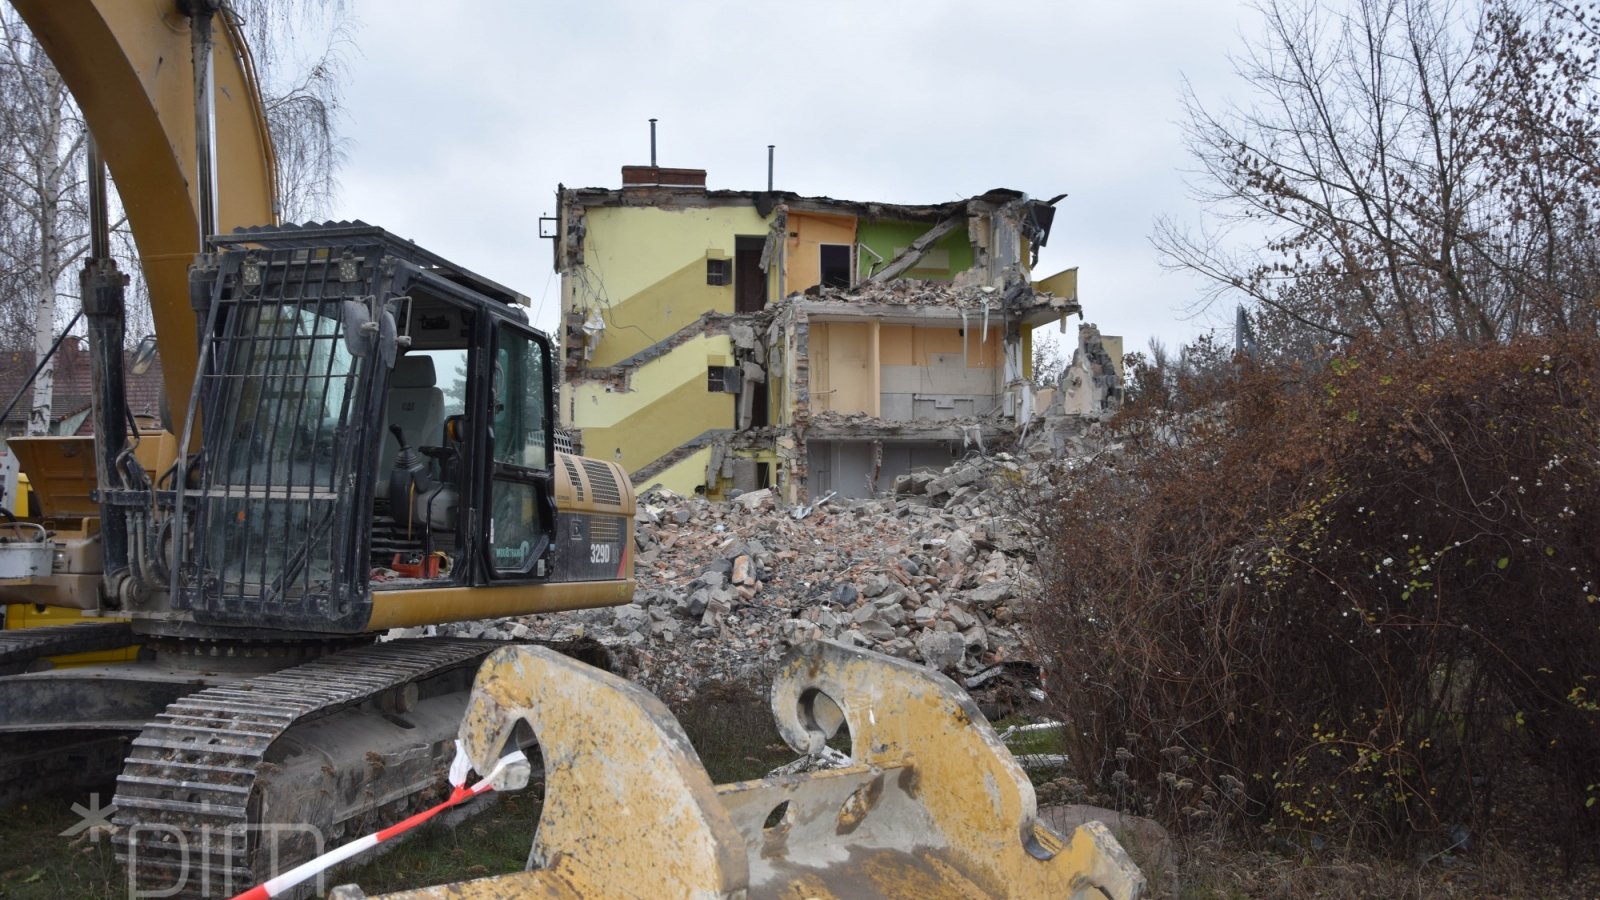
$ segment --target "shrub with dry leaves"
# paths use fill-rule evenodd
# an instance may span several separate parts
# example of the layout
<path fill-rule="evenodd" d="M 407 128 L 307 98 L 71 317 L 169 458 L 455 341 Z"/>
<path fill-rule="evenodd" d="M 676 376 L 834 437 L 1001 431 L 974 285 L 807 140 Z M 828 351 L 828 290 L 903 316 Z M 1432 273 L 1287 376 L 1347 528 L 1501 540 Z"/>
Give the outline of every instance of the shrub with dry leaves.
<path fill-rule="evenodd" d="M 1548 793 L 1547 818 L 1570 852 L 1600 833 L 1600 413 L 1600 341 L 1573 337 L 1402 353 L 1365 343 L 1312 369 L 1240 365 L 1231 376 L 1191 386 L 1182 413 L 1165 406 L 1128 410 L 1116 424 L 1121 448 L 1061 471 L 1056 496 L 1038 515 L 1044 590 L 1033 613 L 1038 642 L 1049 653 L 1048 688 L 1066 721 L 1073 774 L 1123 805 L 1182 826 L 1243 824 L 1319 834 L 1338 841 L 1404 846 L 1423 835 L 1445 845 L 1485 823 L 1507 772 L 1535 773 Z"/>

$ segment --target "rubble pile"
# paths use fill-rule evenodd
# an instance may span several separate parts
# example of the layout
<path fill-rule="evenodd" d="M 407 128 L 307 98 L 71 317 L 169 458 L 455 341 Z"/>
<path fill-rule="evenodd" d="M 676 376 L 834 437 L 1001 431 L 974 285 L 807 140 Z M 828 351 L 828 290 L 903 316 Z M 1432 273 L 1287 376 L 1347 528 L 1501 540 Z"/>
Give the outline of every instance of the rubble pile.
<path fill-rule="evenodd" d="M 827 496 L 805 506 L 784 506 L 770 489 L 746 493 L 722 502 L 655 491 L 641 497 L 636 517 L 634 602 L 624 606 L 446 626 L 447 632 L 466 636 L 563 642 L 590 638 L 608 647 L 625 672 L 669 702 L 687 699 L 709 681 L 740 683 L 761 689 L 789 646 L 815 639 L 836 640 L 936 667 L 971 689 L 1015 687 L 1038 669 L 1020 621 L 1021 605 L 1037 588 L 1030 543 L 1006 512 L 1011 502 L 1043 487 L 1044 469 L 1035 462 L 1083 449 L 1081 436 L 1038 431 L 1027 454 L 972 455 L 943 471 L 901 475 L 887 495 L 856 501 Z"/>
<path fill-rule="evenodd" d="M 1055 296 L 1047 292 L 1032 290 L 1026 285 L 1003 289 L 987 284 L 972 283 L 969 279 L 959 277 L 954 281 L 930 280 L 902 277 L 882 282 L 865 281 L 849 287 L 814 286 L 797 297 L 803 301 L 818 302 L 834 301 L 855 304 L 881 304 L 905 307 L 951 307 L 981 311 L 993 310 L 998 317 L 1003 306 L 1046 306 L 1076 312 L 1078 308 L 1075 300 Z"/>

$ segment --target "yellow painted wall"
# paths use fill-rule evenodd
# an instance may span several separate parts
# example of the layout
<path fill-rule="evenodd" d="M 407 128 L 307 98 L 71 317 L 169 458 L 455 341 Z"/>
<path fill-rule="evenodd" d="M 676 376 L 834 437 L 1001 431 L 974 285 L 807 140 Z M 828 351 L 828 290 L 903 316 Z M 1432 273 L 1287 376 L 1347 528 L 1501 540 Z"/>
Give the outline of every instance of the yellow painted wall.
<path fill-rule="evenodd" d="M 614 365 L 672 335 L 694 322 L 707 311 L 732 312 L 734 287 L 706 285 L 706 259 L 702 257 L 641 291 L 604 309 L 602 316 L 607 326 L 589 361 L 590 366 L 601 367 Z"/>
<path fill-rule="evenodd" d="M 811 410 L 881 415 L 881 377 L 875 377 L 884 366 L 933 366 L 935 354 L 962 355 L 963 338 L 958 328 L 882 324 L 875 322 L 814 322 L 810 323 Z M 981 328 L 969 328 L 965 348 L 967 369 L 999 369 L 1003 360 L 1002 332 L 997 323 L 992 322 L 987 341 L 981 340 Z"/>
<path fill-rule="evenodd" d="M 707 365 L 727 364 L 733 353 L 731 340 L 724 334 L 694 338 L 634 371 L 630 380 L 631 390 L 611 392 L 598 382 L 581 382 L 571 386 L 576 398 L 573 427 L 581 428 L 613 426 L 619 421 L 659 402 L 661 398 L 687 381 L 696 381 L 705 389 Z M 716 395 L 731 403 L 731 394 Z"/>
<path fill-rule="evenodd" d="M 1112 336 L 1102 335 L 1101 339 L 1103 348 L 1111 358 L 1119 380 L 1123 381 L 1125 377 L 1124 368 L 1124 342 L 1122 336 Z"/>
<path fill-rule="evenodd" d="M 820 283 L 820 244 L 840 244 L 854 247 L 856 239 L 856 220 L 852 217 L 831 216 L 791 211 L 788 216 L 787 258 L 785 294 L 803 291 Z"/>
<path fill-rule="evenodd" d="M 708 446 L 692 454 L 650 479 L 641 488 L 658 483 L 670 490 L 683 496 L 693 496 L 696 488 L 704 484 L 707 466 L 710 460 L 711 448 Z"/>
<path fill-rule="evenodd" d="M 582 382 L 568 386 L 575 402 L 571 407 L 573 427 L 581 429 L 585 454 L 599 458 L 619 461 L 630 474 L 709 429 L 732 427 L 735 395 L 707 391 L 707 366 L 728 364 L 734 356 L 731 341 L 726 335 L 697 337 L 639 368 L 632 374 L 629 391 L 607 391 L 602 383 Z"/>
<path fill-rule="evenodd" d="M 733 423 L 733 394 L 707 392 L 703 373 L 699 379 L 686 382 L 661 396 L 657 402 L 609 426 L 585 428 L 582 433 L 585 455 L 619 462 L 630 474 L 639 470 L 707 430 L 715 428 L 731 428 Z"/>
<path fill-rule="evenodd" d="M 1072 267 L 1043 279 L 1035 280 L 1034 285 L 1036 290 L 1050 293 L 1056 296 L 1065 298 L 1073 302 L 1077 302 L 1078 296 L 1078 267 Z M 1024 252 L 1024 259 L 1029 258 Z"/>
<path fill-rule="evenodd" d="M 647 207 L 597 207 L 586 210 L 585 265 L 581 271 L 564 275 L 564 293 L 569 309 L 584 312 L 598 306 L 607 325 L 589 365 L 608 366 L 667 338 L 708 311 L 731 313 L 734 309 L 734 285 L 706 285 L 706 258 L 733 258 L 736 236 L 766 234 L 770 224 L 751 207 L 735 206 L 669 210 Z"/>
<path fill-rule="evenodd" d="M 812 322 L 809 329 L 809 385 L 810 403 L 812 410 L 818 412 L 830 410 L 833 402 L 831 385 L 829 323 Z"/>
<path fill-rule="evenodd" d="M 887 366 L 908 366 L 914 364 L 915 352 L 915 327 L 907 325 L 896 325 L 884 324 L 880 330 L 880 356 L 881 364 Z"/>

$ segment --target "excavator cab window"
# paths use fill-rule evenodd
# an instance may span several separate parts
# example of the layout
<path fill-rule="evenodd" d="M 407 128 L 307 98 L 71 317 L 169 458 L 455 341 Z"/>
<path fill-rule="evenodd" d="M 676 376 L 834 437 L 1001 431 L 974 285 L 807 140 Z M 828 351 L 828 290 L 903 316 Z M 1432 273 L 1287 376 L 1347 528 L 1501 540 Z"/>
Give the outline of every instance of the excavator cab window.
<path fill-rule="evenodd" d="M 462 490 L 459 439 L 452 441 L 447 433 L 449 423 L 463 421 L 467 403 L 470 350 L 466 347 L 439 347 L 439 337 L 422 332 L 415 337 L 423 345 L 399 357 L 390 373 L 384 405 L 384 424 L 378 435 L 381 446 L 374 493 L 373 562 L 379 576 L 377 587 L 399 587 L 392 578 L 455 581 Z M 459 321 L 462 313 L 453 310 L 436 318 Z"/>
<path fill-rule="evenodd" d="M 274 595 L 326 582 L 332 577 L 333 555 L 330 535 L 336 516 L 340 472 L 340 435 L 349 416 L 358 366 L 345 346 L 333 303 L 313 302 L 254 306 L 240 309 L 223 364 L 228 374 L 217 380 L 223 387 L 207 421 L 207 445 L 216 449 L 207 514 L 231 526 L 202 529 L 207 558 L 213 561 L 212 584 L 264 587 Z M 310 535 L 298 553 L 271 553 L 263 549 L 285 545 L 285 535 Z"/>
<path fill-rule="evenodd" d="M 505 322 L 496 331 L 491 396 L 492 457 L 488 547 L 489 569 L 499 578 L 540 575 L 539 562 L 548 546 L 551 448 L 548 408 L 548 347 L 534 333 Z"/>

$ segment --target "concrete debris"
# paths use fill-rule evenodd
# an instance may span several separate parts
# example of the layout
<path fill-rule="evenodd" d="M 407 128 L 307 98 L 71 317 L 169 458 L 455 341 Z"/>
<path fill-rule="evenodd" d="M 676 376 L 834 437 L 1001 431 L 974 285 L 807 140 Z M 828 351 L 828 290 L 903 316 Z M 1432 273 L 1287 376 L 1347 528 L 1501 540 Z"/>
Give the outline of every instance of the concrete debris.
<path fill-rule="evenodd" d="M 823 771 L 847 767 L 853 764 L 853 760 L 846 754 L 831 747 L 824 745 L 819 753 L 813 756 L 803 756 L 768 773 L 766 777 L 789 776 L 818 771 Z"/>
<path fill-rule="evenodd" d="M 445 633 L 502 638 L 517 633 L 552 642 L 591 637 L 606 646 L 625 673 L 670 702 L 685 700 L 710 683 L 736 683 L 763 691 L 778 660 L 794 644 L 816 639 L 841 641 L 928 665 L 958 679 L 991 715 L 1036 706 L 1041 695 L 1036 653 L 1022 627 L 1027 599 L 1037 594 L 1033 541 L 1022 535 L 1007 498 L 1038 495 L 1055 463 L 1099 449 L 1100 423 L 1081 417 L 1065 417 L 1037 430 L 1029 446 L 1015 452 L 968 457 L 940 472 L 914 472 L 896 480 L 894 490 L 874 498 L 847 501 L 825 498 L 806 506 L 785 506 L 771 489 L 741 493 L 721 502 L 657 490 L 642 495 L 636 519 L 635 600 L 628 606 L 444 626 Z"/>
<path fill-rule="evenodd" d="M 857 308 L 864 306 L 909 307 L 941 307 L 971 311 L 978 320 L 977 327 L 983 328 L 992 309 L 997 317 L 1000 310 L 1048 309 L 1066 314 L 1079 312 L 1075 300 L 1029 289 L 1023 284 L 1008 290 L 997 290 L 992 284 L 972 284 L 963 279 L 945 281 L 899 278 L 891 281 L 866 281 L 850 287 L 812 287 L 797 297 L 786 298 L 810 312 L 826 312 L 832 304 L 845 304 Z"/>
<path fill-rule="evenodd" d="M 1070 363 L 1060 378 L 1058 395 L 1061 412 L 1068 414 L 1093 415 L 1108 411 L 1120 405 L 1124 388 L 1117 359 L 1121 353 L 1121 338 L 1103 338 L 1095 324 L 1080 324 L 1079 344 Z M 1112 347 L 1107 347 L 1108 340 L 1115 342 Z"/>

